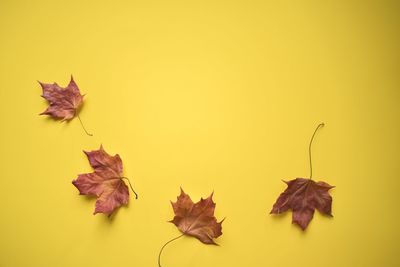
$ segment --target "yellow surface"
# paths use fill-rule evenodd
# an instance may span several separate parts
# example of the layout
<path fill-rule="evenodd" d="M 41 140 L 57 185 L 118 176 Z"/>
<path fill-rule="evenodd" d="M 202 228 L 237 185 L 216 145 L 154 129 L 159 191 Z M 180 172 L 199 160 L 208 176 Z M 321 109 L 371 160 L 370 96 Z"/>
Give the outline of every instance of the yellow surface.
<path fill-rule="evenodd" d="M 215 190 L 216 218 L 226 217 L 218 246 L 206 246 L 193 238 L 179 239 L 167 247 L 163 255 L 164 267 L 195 266 L 352 266 L 400 266 L 398 252 L 400 241 L 399 218 L 400 154 L 399 1 L 393 1 L 66 1 L 23 1 L 1 0 L 0 5 L 0 141 L 1 155 L 0 204 L 0 267 L 157 266 L 157 253 L 163 243 L 180 234 L 173 224 L 166 223 L 174 216 L 169 200 L 175 200 L 181 186 L 196 200 Z M 132 179 L 140 199 L 119 210 L 111 220 L 101 215 L 92 216 L 95 201 L 79 195 L 71 181 L 80 173 L 92 171 L 82 150 L 97 149 L 101 143 L 110 154 L 119 153 L 124 162 L 124 174 Z M 317 214 L 305 233 L 291 223 L 291 213 L 276 218 L 268 214 L 274 202 L 285 186 L 280 180 L 309 176 L 307 146 L 315 126 L 323 120 L 327 125 L 318 133 L 314 146 L 314 177 L 337 186 L 332 192 L 334 219 Z M 77 119 L 67 123 L 59 123 L 38 115 L 48 104 L 40 98 L 41 90 L 36 80 L 67 84 L 72 73 L 86 100 L 80 116 L 94 137 L 85 136 Z"/>

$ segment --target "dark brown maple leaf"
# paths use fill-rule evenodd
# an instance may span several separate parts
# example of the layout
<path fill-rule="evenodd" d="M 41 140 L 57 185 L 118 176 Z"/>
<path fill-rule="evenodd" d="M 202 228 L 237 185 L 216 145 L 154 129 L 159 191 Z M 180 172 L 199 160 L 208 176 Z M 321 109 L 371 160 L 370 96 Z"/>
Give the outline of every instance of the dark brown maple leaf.
<path fill-rule="evenodd" d="M 326 215 L 332 216 L 331 212 L 332 198 L 329 194 L 329 190 L 334 187 L 324 182 L 314 182 L 313 180 L 304 178 L 296 178 L 296 179 L 286 182 L 287 186 L 286 190 L 280 195 L 273 207 L 271 214 L 279 214 L 291 209 L 292 211 L 292 222 L 299 225 L 304 231 L 313 217 L 315 209 Z"/>
<path fill-rule="evenodd" d="M 208 244 L 217 244 L 212 240 L 222 235 L 222 225 L 223 220 L 219 223 L 214 216 L 215 204 L 212 199 L 213 193 L 206 199 L 201 198 L 200 202 L 194 203 L 189 196 L 181 188 L 181 193 L 176 202 L 171 202 L 175 214 L 174 218 L 170 222 L 175 224 L 183 234 L 198 238 L 202 242 Z"/>
<path fill-rule="evenodd" d="M 100 149 L 88 152 L 84 151 L 94 171 L 95 172 L 78 175 L 77 179 L 72 182 L 74 186 L 78 189 L 81 195 L 97 196 L 96 207 L 94 213 L 103 213 L 110 216 L 113 212 L 116 209 L 123 205 L 128 204 L 129 198 L 129 191 L 127 186 L 122 179 L 128 179 L 122 176 L 123 168 L 122 161 L 119 155 L 111 156 L 101 146 Z"/>
<path fill-rule="evenodd" d="M 317 131 L 326 124 L 320 123 L 314 131 L 309 144 L 310 177 L 309 179 L 303 178 L 297 178 L 288 182 L 284 181 L 287 185 L 286 189 L 278 198 L 272 209 L 271 214 L 279 214 L 291 209 L 292 211 L 292 223 L 298 224 L 302 229 L 304 231 L 313 217 L 315 209 L 326 215 L 332 216 L 331 211 L 332 199 L 328 191 L 334 187 L 324 182 L 314 182 L 312 179 L 312 165 L 311 146 Z"/>

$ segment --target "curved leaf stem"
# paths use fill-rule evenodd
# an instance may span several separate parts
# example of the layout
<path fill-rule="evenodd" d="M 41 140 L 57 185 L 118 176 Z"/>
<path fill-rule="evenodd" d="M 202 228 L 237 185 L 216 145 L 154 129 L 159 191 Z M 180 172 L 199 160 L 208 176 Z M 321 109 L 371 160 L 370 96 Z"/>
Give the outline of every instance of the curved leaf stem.
<path fill-rule="evenodd" d="M 88 136 L 93 136 L 93 134 L 89 133 L 88 132 L 85 127 L 78 113 L 77 116 L 83 129 Z"/>
<path fill-rule="evenodd" d="M 127 180 L 132 191 L 135 195 L 135 199 L 138 199 L 138 195 L 133 188 L 132 184 L 131 183 L 129 178 L 125 177 L 118 177 L 121 179 L 126 179 Z"/>
<path fill-rule="evenodd" d="M 161 255 L 165 247 L 170 243 L 182 237 L 185 234 L 182 234 L 170 240 L 165 243 L 160 250 L 158 258 L 158 266 L 161 267 Z"/>
<path fill-rule="evenodd" d="M 312 177 L 312 153 L 311 149 L 312 143 L 314 139 L 315 135 L 319 128 L 323 127 L 325 125 L 324 123 L 320 123 L 316 128 L 311 138 L 309 145 L 309 155 L 310 171 L 310 178 L 309 178 L 311 181 Z"/>

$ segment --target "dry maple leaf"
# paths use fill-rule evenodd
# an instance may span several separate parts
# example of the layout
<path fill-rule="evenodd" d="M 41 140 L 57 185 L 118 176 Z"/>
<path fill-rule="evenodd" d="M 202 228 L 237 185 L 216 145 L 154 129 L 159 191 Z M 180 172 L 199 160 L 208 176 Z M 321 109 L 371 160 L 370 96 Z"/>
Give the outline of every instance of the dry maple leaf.
<path fill-rule="evenodd" d="M 42 97 L 46 99 L 49 103 L 49 107 L 43 112 L 39 115 L 48 115 L 55 119 L 66 121 L 70 120 L 77 116 L 85 132 L 90 135 L 86 130 L 78 114 L 78 111 L 82 104 L 84 95 L 81 95 L 80 91 L 72 76 L 71 75 L 71 79 L 67 87 L 65 88 L 60 87 L 57 83 L 49 84 L 39 82 L 42 88 Z"/>
<path fill-rule="evenodd" d="M 300 226 L 302 230 L 305 230 L 312 219 L 315 211 L 315 209 L 326 215 L 331 216 L 332 197 L 330 196 L 328 191 L 334 187 L 324 182 L 313 182 L 312 176 L 311 146 L 315 135 L 318 129 L 324 126 L 324 123 L 320 123 L 316 128 L 311 138 L 309 145 L 310 175 L 310 178 L 297 178 L 284 183 L 288 184 L 286 190 L 282 193 L 280 195 L 274 205 L 270 213 L 273 214 L 279 214 L 285 212 L 290 209 L 292 210 L 292 222 Z"/>
<path fill-rule="evenodd" d="M 175 215 L 171 223 L 175 224 L 182 233 L 181 235 L 168 241 L 168 242 L 164 244 L 160 251 L 158 261 L 159 266 L 161 266 L 160 260 L 162 251 L 167 244 L 185 235 L 191 236 L 195 237 L 205 244 L 212 244 L 217 245 L 213 239 L 222 235 L 222 223 L 224 219 L 218 223 L 214 215 L 215 206 L 216 206 L 212 199 L 213 193 L 206 199 L 201 198 L 199 202 L 195 203 L 191 200 L 190 196 L 185 193 L 181 187 L 181 192 L 176 202 L 171 202 Z"/>
<path fill-rule="evenodd" d="M 60 87 L 57 83 L 49 84 L 39 82 L 43 90 L 42 97 L 49 101 L 50 104 L 48 108 L 43 112 L 39 115 L 49 115 L 56 119 L 69 120 L 75 117 L 78 108 L 82 105 L 83 101 L 83 97 L 80 93 L 80 91 L 72 76 L 71 75 L 71 79 L 67 87 L 65 88 Z"/>
<path fill-rule="evenodd" d="M 96 207 L 94 213 L 103 213 L 109 216 L 113 213 L 113 211 L 123 205 L 128 204 L 129 198 L 129 189 L 122 179 L 128 179 L 122 176 L 123 168 L 122 161 L 119 155 L 110 156 L 101 145 L 100 149 L 88 152 L 84 151 L 94 171 L 95 172 L 78 175 L 77 179 L 72 182 L 74 186 L 78 189 L 81 195 L 97 196 Z M 132 191 L 137 195 L 131 186 Z"/>
<path fill-rule="evenodd" d="M 329 190 L 334 187 L 324 182 L 314 182 L 313 180 L 304 178 L 296 178 L 296 179 L 286 182 L 287 186 L 286 190 L 280 195 L 273 207 L 271 214 L 279 214 L 291 209 L 292 211 L 292 222 L 297 224 L 304 230 L 305 230 L 312 218 L 316 208 L 320 212 L 326 215 L 332 216 L 331 212 L 332 198 L 329 194 Z"/>
<path fill-rule="evenodd" d="M 213 193 L 206 199 L 201 198 L 200 202 L 194 203 L 189 196 L 181 188 L 181 193 L 176 202 L 171 202 L 175 214 L 174 218 L 170 222 L 176 225 L 183 234 L 198 238 L 202 242 L 208 244 L 217 244 L 212 240 L 223 234 L 221 233 L 222 225 L 223 220 L 219 223 L 214 216 L 215 204 L 212 199 Z"/>

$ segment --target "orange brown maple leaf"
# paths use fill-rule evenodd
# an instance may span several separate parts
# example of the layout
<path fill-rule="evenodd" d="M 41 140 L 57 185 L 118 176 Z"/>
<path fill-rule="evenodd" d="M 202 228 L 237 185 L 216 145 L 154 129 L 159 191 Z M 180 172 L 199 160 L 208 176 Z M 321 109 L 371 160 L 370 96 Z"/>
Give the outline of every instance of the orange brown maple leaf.
<path fill-rule="evenodd" d="M 218 222 L 214 215 L 215 206 L 216 206 L 212 199 L 213 193 L 206 199 L 201 198 L 201 200 L 194 204 L 189 195 L 184 192 L 181 187 L 181 193 L 176 202 L 171 202 L 175 214 L 174 218 L 170 222 L 176 225 L 177 227 L 183 234 L 195 237 L 205 244 L 217 244 L 212 240 L 222 235 L 222 221 Z"/>
<path fill-rule="evenodd" d="M 55 119 L 66 120 L 70 120 L 76 116 L 78 110 L 83 102 L 83 95 L 81 95 L 80 91 L 72 76 L 71 75 L 71 79 L 67 87 L 64 88 L 59 86 L 57 83 L 49 84 L 39 82 L 42 88 L 42 97 L 46 99 L 49 103 L 49 107 L 43 112 L 39 115 L 49 115 Z"/>
<path fill-rule="evenodd" d="M 94 214 L 103 213 L 109 216 L 117 209 L 123 205 L 128 204 L 129 198 L 129 190 L 126 184 L 124 183 L 122 174 L 123 172 L 123 166 L 122 161 L 119 155 L 110 156 L 101 146 L 99 150 L 94 150 L 89 152 L 84 151 L 88 159 L 90 164 L 95 171 L 91 173 L 79 174 L 76 180 L 71 183 L 78 189 L 81 195 L 85 195 L 97 197 L 96 205 Z"/>
<path fill-rule="evenodd" d="M 272 209 L 271 214 L 279 214 L 285 212 L 290 209 L 292 210 L 292 222 L 300 226 L 302 230 L 305 230 L 313 217 L 315 209 L 316 209 L 323 214 L 331 216 L 332 197 L 330 196 L 328 191 L 334 187 L 324 182 L 314 182 L 313 180 L 304 178 L 298 178 L 288 181 L 284 181 L 287 185 L 286 189 L 278 198 Z"/>
<path fill-rule="evenodd" d="M 185 235 L 195 237 L 205 244 L 212 244 L 217 245 L 214 241 L 214 239 L 222 235 L 222 223 L 224 219 L 218 223 L 214 215 L 215 207 L 216 205 L 212 199 L 213 193 L 206 199 L 201 198 L 199 202 L 195 203 L 191 200 L 190 196 L 184 192 L 182 188 L 176 202 L 171 202 L 175 215 L 171 223 L 175 224 L 182 233 L 181 235 L 170 240 L 161 247 L 158 258 L 158 266 L 161 267 L 161 255 L 165 246 Z"/>

